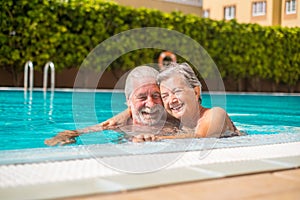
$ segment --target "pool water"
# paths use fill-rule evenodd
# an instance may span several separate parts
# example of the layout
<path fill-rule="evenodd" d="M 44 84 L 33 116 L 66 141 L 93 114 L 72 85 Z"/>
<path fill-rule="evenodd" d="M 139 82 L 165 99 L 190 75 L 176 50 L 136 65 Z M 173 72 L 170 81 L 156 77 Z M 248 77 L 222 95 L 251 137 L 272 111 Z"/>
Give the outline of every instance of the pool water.
<path fill-rule="evenodd" d="M 48 147 L 43 143 L 45 139 L 53 137 L 60 131 L 81 128 L 103 121 L 126 108 L 125 101 L 124 93 L 98 92 L 94 93 L 90 92 L 71 92 L 57 91 L 53 93 L 48 92 L 36 91 L 32 92 L 32 94 L 21 91 L 0 91 L 0 150 L 11 150 Z M 286 95 L 248 94 L 226 94 L 226 110 L 237 127 L 241 130 L 246 132 L 250 135 L 265 134 L 300 133 L 300 95 Z M 117 143 L 126 141 L 121 134 L 114 131 L 103 131 L 82 135 L 75 145 L 84 144 L 92 144 Z M 203 106 L 210 107 L 211 98 L 217 98 L 224 95 L 216 94 L 202 94 Z M 119 103 L 111 103 L 112 95 Z M 74 96 L 76 96 L 76 100 L 74 102 Z M 73 105 L 76 101 L 76 106 Z"/>

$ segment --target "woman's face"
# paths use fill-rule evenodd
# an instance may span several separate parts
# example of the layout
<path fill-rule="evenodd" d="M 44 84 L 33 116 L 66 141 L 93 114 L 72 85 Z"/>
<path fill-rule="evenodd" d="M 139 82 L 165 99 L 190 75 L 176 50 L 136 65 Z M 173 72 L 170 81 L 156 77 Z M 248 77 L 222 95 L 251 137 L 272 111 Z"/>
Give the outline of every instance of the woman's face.
<path fill-rule="evenodd" d="M 198 116 L 199 104 L 198 100 L 199 96 L 195 92 L 195 90 L 188 85 L 183 76 L 179 74 L 175 74 L 175 75 L 167 79 L 162 81 L 160 85 L 161 96 L 163 101 L 164 106 L 168 113 L 175 117 L 176 118 L 182 120 L 180 121 L 194 120 L 195 116 Z"/>

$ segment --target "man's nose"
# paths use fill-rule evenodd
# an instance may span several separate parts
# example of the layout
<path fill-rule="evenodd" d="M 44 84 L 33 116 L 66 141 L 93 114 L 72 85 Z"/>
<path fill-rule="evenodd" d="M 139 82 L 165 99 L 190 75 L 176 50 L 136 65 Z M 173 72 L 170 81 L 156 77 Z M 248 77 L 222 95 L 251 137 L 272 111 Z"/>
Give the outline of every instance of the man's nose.
<path fill-rule="evenodd" d="M 148 107 L 152 107 L 157 103 L 155 103 L 153 98 L 150 96 L 149 95 L 146 102 L 146 106 Z"/>

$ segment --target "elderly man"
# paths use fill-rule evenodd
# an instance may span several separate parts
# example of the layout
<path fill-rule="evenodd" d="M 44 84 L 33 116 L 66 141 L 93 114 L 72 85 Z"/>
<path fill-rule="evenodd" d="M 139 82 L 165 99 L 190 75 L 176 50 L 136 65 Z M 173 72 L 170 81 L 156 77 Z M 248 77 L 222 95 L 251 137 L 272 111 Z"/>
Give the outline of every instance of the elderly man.
<path fill-rule="evenodd" d="M 166 113 L 161 99 L 159 87 L 156 83 L 156 78 L 158 74 L 158 71 L 148 66 L 140 66 L 132 70 L 127 77 L 125 87 L 125 93 L 128 109 L 125 111 L 104 122 L 93 126 L 78 130 L 68 130 L 58 133 L 58 135 L 50 139 L 44 141 L 46 145 L 53 146 L 58 144 L 62 145 L 76 142 L 75 138 L 81 134 L 105 130 L 119 130 L 123 132 L 137 133 L 142 134 L 133 138 L 133 141 L 137 142 L 144 141 L 151 141 L 155 140 L 155 133 L 162 134 L 168 134 L 176 132 L 180 122 Z"/>

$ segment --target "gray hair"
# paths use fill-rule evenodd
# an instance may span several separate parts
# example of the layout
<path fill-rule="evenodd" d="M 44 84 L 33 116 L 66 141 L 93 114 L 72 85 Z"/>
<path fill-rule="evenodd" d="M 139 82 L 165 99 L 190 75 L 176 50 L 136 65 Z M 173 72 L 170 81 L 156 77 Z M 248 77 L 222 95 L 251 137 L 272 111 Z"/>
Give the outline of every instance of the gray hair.
<path fill-rule="evenodd" d="M 162 71 L 161 71 L 157 77 L 157 81 L 158 85 L 160 85 L 162 81 L 166 80 L 175 74 L 181 74 L 184 78 L 187 84 L 192 88 L 199 86 L 200 90 L 200 96 L 202 92 L 202 86 L 196 75 L 191 67 L 188 63 L 180 63 L 182 64 L 175 63 L 171 63 Z M 201 95 L 199 98 L 201 103 Z"/>
<path fill-rule="evenodd" d="M 128 74 L 128 75 L 126 79 L 125 88 L 125 95 L 128 100 L 130 96 L 134 90 L 142 86 L 142 85 L 149 84 L 153 83 L 156 84 L 156 79 L 159 72 L 155 69 L 151 67 L 147 66 L 139 66 L 135 68 Z"/>

